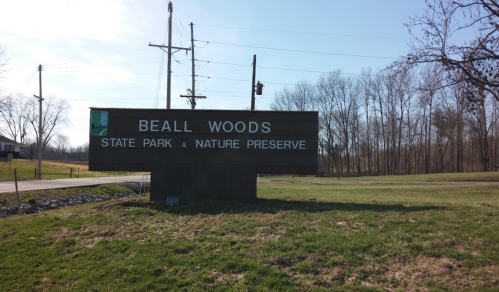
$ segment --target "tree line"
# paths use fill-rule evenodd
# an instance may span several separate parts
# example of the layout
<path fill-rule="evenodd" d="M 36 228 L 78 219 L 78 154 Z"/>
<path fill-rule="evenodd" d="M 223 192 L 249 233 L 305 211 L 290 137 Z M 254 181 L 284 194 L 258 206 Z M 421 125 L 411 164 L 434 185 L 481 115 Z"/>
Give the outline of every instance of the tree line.
<path fill-rule="evenodd" d="M 37 159 L 37 146 L 39 134 L 39 114 L 38 101 L 34 98 L 20 94 L 6 96 L 0 99 L 0 115 L 1 125 L 0 130 L 3 135 L 21 144 L 21 156 L 28 159 Z M 42 114 L 41 141 L 43 159 L 62 160 L 85 161 L 88 159 L 88 143 L 84 145 L 80 146 L 71 147 L 69 139 L 61 133 L 62 128 L 70 124 L 68 116 L 70 107 L 67 101 L 51 97 L 47 97 L 43 99 Z"/>
<path fill-rule="evenodd" d="M 365 69 L 356 77 L 347 77 L 338 70 L 323 75 L 313 83 L 306 80 L 277 92 L 271 106 L 272 110 L 289 110 L 294 111 L 315 110 L 319 112 L 319 171 L 341 175 L 370 175 L 486 171 L 498 170 L 499 164 L 499 129 L 498 125 L 499 107 L 499 2 L 494 0 L 425 0 L 426 8 L 421 15 L 412 16 L 406 25 L 412 38 L 407 56 L 388 65 L 385 69 L 374 72 L 370 69 Z M 463 41 L 462 36 L 469 38 Z"/>
<path fill-rule="evenodd" d="M 271 105 L 272 110 L 303 111 L 316 110 L 319 114 L 319 172 L 342 175 L 378 175 L 484 171 L 495 170 L 499 163 L 499 102 L 493 98 L 484 98 L 482 103 L 471 105 L 465 97 L 466 93 L 461 84 L 447 85 L 448 72 L 439 64 L 428 64 L 412 70 L 398 70 L 389 68 L 375 72 L 367 68 L 357 77 L 347 76 L 338 70 L 322 75 L 316 82 L 302 81 L 292 88 L 285 88 L 277 93 Z"/>

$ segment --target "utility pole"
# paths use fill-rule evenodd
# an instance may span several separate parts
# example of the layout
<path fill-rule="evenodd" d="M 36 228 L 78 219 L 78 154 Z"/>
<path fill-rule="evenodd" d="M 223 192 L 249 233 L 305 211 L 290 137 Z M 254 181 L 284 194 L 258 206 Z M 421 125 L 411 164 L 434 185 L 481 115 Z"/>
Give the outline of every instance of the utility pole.
<path fill-rule="evenodd" d="M 191 29 L 191 53 L 192 59 L 191 57 L 192 63 L 192 94 L 191 105 L 194 104 L 193 110 L 195 107 L 195 62 L 194 45 L 193 28 L 193 24 L 191 21 L 190 25 Z"/>
<path fill-rule="evenodd" d="M 37 173 L 37 179 L 41 180 L 42 178 L 42 100 L 43 102 L 42 93 L 42 76 L 41 74 L 42 70 L 42 66 L 41 63 L 38 67 L 39 75 L 39 96 L 34 95 L 34 97 L 38 98 L 39 104 L 39 118 L 38 133 L 37 154 L 38 158 Z"/>
<path fill-rule="evenodd" d="M 166 108 L 169 109 L 171 108 L 171 63 L 172 49 L 181 50 L 185 50 L 187 51 L 191 49 L 189 48 L 173 47 L 172 44 L 172 16 L 173 8 L 171 0 L 168 5 L 168 13 L 169 11 L 168 20 L 168 44 L 166 47 L 163 43 L 163 45 L 156 45 L 149 43 L 149 46 L 158 47 L 160 48 L 168 54 L 167 77 L 167 93 Z M 167 48 L 167 51 L 164 50 L 164 48 Z"/>
<path fill-rule="evenodd" d="M 251 110 L 254 111 L 255 109 L 255 93 L 256 91 L 256 95 L 262 95 L 264 85 L 258 81 L 256 85 L 255 86 L 256 68 L 256 55 L 254 55 L 253 62 L 253 66 L 252 83 L 251 102 Z"/>
<path fill-rule="evenodd" d="M 181 97 L 185 97 L 190 98 L 191 109 L 195 109 L 196 103 L 196 98 L 206 98 L 206 96 L 196 96 L 195 91 L 195 62 L 194 45 L 193 28 L 193 24 L 192 22 L 190 23 L 191 29 L 191 49 L 192 59 L 191 57 L 192 65 L 192 89 L 187 91 L 190 91 L 191 95 L 180 95 Z"/>
<path fill-rule="evenodd" d="M 254 111 L 255 109 L 255 84 L 256 66 L 256 55 L 254 55 L 253 60 L 253 67 L 252 82 L 251 99 L 251 110 Z"/>
<path fill-rule="evenodd" d="M 168 8 L 168 56 L 167 61 L 168 59 L 167 72 L 167 109 L 171 109 L 171 58 L 172 52 L 171 54 L 172 44 L 172 20 L 173 6 L 171 1 L 169 1 Z"/>

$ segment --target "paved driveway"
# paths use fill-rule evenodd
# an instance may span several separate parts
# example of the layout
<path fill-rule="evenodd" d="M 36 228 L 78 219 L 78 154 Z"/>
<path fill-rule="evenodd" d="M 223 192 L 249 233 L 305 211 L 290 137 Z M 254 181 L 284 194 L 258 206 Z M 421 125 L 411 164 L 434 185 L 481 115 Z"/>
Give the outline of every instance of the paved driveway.
<path fill-rule="evenodd" d="M 143 176 L 124 176 L 120 177 L 107 177 L 85 178 L 60 179 L 50 180 L 40 180 L 18 181 L 18 187 L 19 191 L 37 190 L 44 189 L 66 188 L 107 184 L 129 182 L 141 182 Z M 15 185 L 13 181 L 9 181 L 7 182 L 0 182 L 0 193 L 11 192 L 15 192 Z M 150 182 L 150 176 L 146 179 Z"/>

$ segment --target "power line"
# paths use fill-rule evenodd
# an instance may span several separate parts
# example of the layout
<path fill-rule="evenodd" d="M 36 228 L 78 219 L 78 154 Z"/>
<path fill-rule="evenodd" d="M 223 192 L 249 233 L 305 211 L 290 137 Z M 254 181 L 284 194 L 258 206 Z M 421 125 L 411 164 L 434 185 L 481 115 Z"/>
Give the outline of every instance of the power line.
<path fill-rule="evenodd" d="M 155 97 L 154 106 L 157 110 L 158 106 L 159 97 L 161 86 L 162 74 L 164 62 L 165 52 L 162 53 L 162 54 L 160 66 L 159 70 Z"/>
<path fill-rule="evenodd" d="M 25 82 L 27 85 L 36 74 L 38 72 L 38 68 L 37 66 L 27 78 L 26 78 Z"/>
<path fill-rule="evenodd" d="M 326 52 L 313 51 L 299 50 L 279 48 L 266 47 L 260 46 L 245 45 L 239 44 L 235 44 L 219 42 L 197 40 L 195 41 L 222 45 L 233 46 L 252 48 L 271 50 L 284 51 L 290 52 L 305 53 L 311 54 L 328 55 L 342 56 L 353 57 L 369 58 L 386 59 L 398 59 L 398 58 L 382 56 L 365 55 L 351 54 L 336 53 Z"/>
<path fill-rule="evenodd" d="M 215 61 L 201 60 L 197 59 L 196 61 L 201 62 L 212 63 L 228 65 L 239 66 L 247 67 L 251 67 L 253 65 L 249 64 L 238 64 L 234 63 L 220 62 Z"/>
<path fill-rule="evenodd" d="M 201 83 L 203 87 L 204 91 L 203 92 L 203 95 L 205 91 L 206 93 L 206 86 L 204 80 L 200 80 L 196 79 L 196 83 L 198 84 Z M 202 102 L 204 106 L 205 100 L 208 102 L 209 106 L 209 108 L 212 108 L 211 103 L 209 98 L 206 99 L 201 99 L 201 103 Z M 201 66 L 200 68 L 199 64 L 195 64 L 198 68 L 199 73 L 202 75 Z M 197 50 L 194 52 L 195 54 L 194 58 L 195 57 L 196 57 L 198 53 Z M 194 60 L 197 61 L 197 59 Z"/>
<path fill-rule="evenodd" d="M 330 36 L 350 37 L 367 38 L 371 38 L 394 39 L 402 39 L 406 40 L 411 39 L 406 37 L 402 37 L 371 35 L 367 35 L 347 34 L 325 33 L 317 32 L 297 31 L 277 30 L 269 29 L 251 28 L 233 27 L 214 25 L 212 25 L 196 24 L 200 26 L 210 27 L 214 27 L 230 29 L 247 30 L 253 31 L 274 32 L 280 33 L 303 34 L 311 35 Z"/>
<path fill-rule="evenodd" d="M 134 15 L 137 19 L 140 25 L 141 29 L 145 32 L 146 32 L 146 29 L 145 29 L 141 19 L 140 18 L 130 2 L 130 0 L 127 0 L 126 4 L 128 5 L 126 5 L 131 11 L 132 9 L 132 11 Z"/>
<path fill-rule="evenodd" d="M 66 59 L 66 61 L 62 62 L 54 63 L 50 63 L 44 66 L 55 66 L 64 64 L 77 62 L 79 61 L 105 57 L 114 55 L 119 54 L 138 51 L 143 49 L 138 49 L 136 50 L 123 52 L 105 55 L 98 56 L 89 58 L 79 59 L 77 59 L 86 55 L 86 54 L 75 55 L 75 56 Z M 149 38 L 152 36 L 158 35 L 160 33 L 156 33 L 154 34 L 139 38 L 117 44 L 108 45 L 105 49 L 118 46 L 129 43 Z M 103 51 L 104 49 L 100 50 Z"/>
<path fill-rule="evenodd" d="M 301 72 L 318 73 L 323 73 L 327 74 L 331 71 L 327 71 L 309 70 L 304 69 L 284 68 L 278 67 L 258 66 L 257 64 L 257 68 L 268 69 L 278 70 L 291 71 Z M 212 61 L 202 60 L 198 60 L 196 61 L 202 62 L 219 64 L 245 67 L 249 67 L 252 65 L 241 64 L 222 62 Z M 342 72 L 341 74 L 349 75 L 353 75 L 357 76 L 358 75 L 362 75 L 363 74 L 348 73 Z"/>
<path fill-rule="evenodd" d="M 247 80 L 230 78 L 219 77 L 211 76 L 207 76 L 197 75 L 197 77 L 211 79 L 217 79 L 234 81 L 247 82 L 251 82 L 251 80 Z M 296 84 L 279 83 L 262 80 L 262 83 L 266 84 L 285 85 L 294 85 Z M 179 76 L 189 76 L 187 75 L 176 75 Z"/>
<path fill-rule="evenodd" d="M 57 67 L 57 65 L 62 65 L 70 63 L 73 63 L 81 61 L 90 60 L 107 57 L 116 55 L 130 53 L 144 50 L 146 49 L 134 49 L 136 50 L 127 51 L 123 52 L 115 53 L 104 55 L 80 59 L 74 61 L 70 61 L 52 64 L 46 65 L 52 67 Z M 69 60 L 71 60 L 70 58 Z"/>
<path fill-rule="evenodd" d="M 148 73 L 141 73 L 127 72 L 129 73 L 122 72 L 124 73 L 118 72 L 107 72 L 85 71 L 72 71 L 52 70 L 45 70 L 49 72 L 68 73 L 84 73 L 107 74 L 134 75 L 152 76 L 156 76 L 158 74 Z M 196 75 L 196 77 L 204 78 L 209 79 L 215 79 L 226 80 L 235 81 L 246 82 L 250 82 L 252 81 L 248 80 L 229 78 L 212 76 L 200 75 Z M 265 81 L 261 81 L 264 82 L 267 84 L 284 85 L 294 85 L 296 84 L 281 83 Z M 190 75 L 176 74 L 172 74 L 172 76 L 183 77 L 193 77 Z"/>
<path fill-rule="evenodd" d="M 51 69 L 53 70 L 44 70 L 48 72 L 67 73 L 86 73 L 105 74 L 124 75 L 141 75 L 145 76 L 150 75 L 156 75 L 158 74 L 148 73 L 144 73 L 124 72 L 107 72 L 87 71 L 83 71 L 63 70 L 55 70 Z"/>

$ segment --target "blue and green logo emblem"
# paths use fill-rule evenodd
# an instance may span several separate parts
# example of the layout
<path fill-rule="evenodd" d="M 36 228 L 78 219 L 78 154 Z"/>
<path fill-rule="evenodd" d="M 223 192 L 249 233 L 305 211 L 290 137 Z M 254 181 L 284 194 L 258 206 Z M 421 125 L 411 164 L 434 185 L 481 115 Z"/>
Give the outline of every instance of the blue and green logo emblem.
<path fill-rule="evenodd" d="M 108 112 L 106 111 L 92 111 L 91 114 L 91 127 L 90 132 L 92 136 L 106 136 L 107 134 L 108 122 Z"/>

